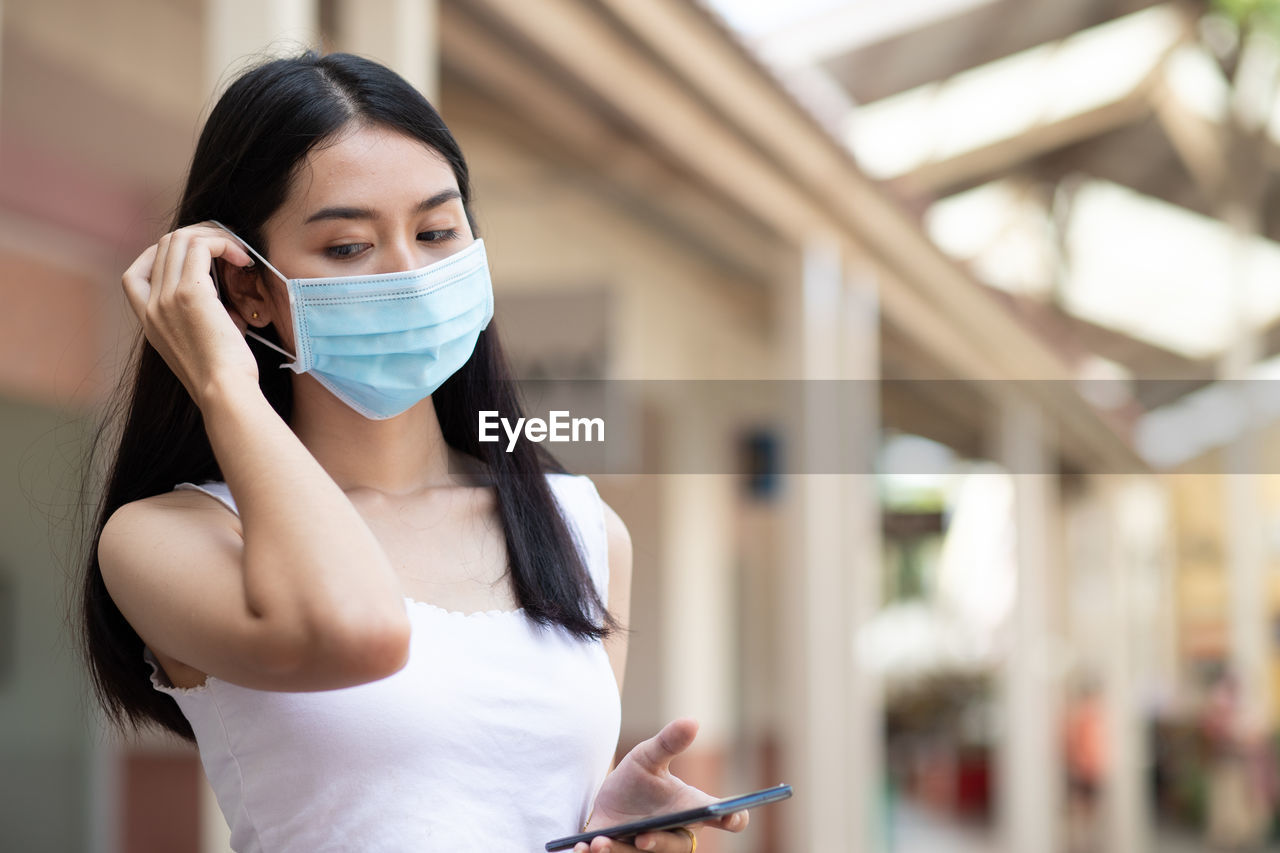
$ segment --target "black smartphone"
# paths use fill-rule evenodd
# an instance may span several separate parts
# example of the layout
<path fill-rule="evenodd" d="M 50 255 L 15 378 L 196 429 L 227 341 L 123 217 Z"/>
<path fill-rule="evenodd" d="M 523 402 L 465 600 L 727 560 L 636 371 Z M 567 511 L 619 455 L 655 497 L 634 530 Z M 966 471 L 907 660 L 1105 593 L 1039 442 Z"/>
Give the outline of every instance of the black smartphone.
<path fill-rule="evenodd" d="M 622 841 L 630 841 L 644 832 L 665 830 L 722 817 L 737 811 L 786 799 L 792 795 L 791 785 L 781 784 L 774 787 L 739 796 L 723 799 L 699 808 L 650 817 L 637 821 L 557 839 L 547 842 L 545 848 L 548 852 L 569 849 L 579 842 L 588 842 L 599 835 Z"/>

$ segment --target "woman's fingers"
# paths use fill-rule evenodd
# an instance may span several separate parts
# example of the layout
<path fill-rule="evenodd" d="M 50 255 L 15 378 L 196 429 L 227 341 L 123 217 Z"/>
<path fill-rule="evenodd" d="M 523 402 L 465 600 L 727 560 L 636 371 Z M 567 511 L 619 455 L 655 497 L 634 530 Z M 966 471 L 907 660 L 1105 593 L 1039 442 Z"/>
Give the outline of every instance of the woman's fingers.
<path fill-rule="evenodd" d="M 161 299 L 165 265 L 173 232 L 163 235 L 157 243 L 157 251 L 151 271 L 148 277 L 151 287 L 149 303 L 153 306 Z"/>
<path fill-rule="evenodd" d="M 154 289 L 159 284 L 158 297 L 168 299 L 173 298 L 182 286 L 189 287 L 199 279 L 212 279 L 210 270 L 213 258 L 223 258 L 237 266 L 250 266 L 254 261 L 245 250 L 227 234 L 215 226 L 202 223 L 178 229 L 161 238 L 151 281 Z M 198 268 L 191 263 L 191 253 L 199 246 L 203 264 Z"/>
<path fill-rule="evenodd" d="M 671 761 L 691 745 L 697 733 L 699 725 L 695 718 L 680 718 L 669 723 L 653 737 L 639 744 L 633 751 L 633 755 L 642 767 L 653 773 L 661 773 L 667 770 Z"/>
<path fill-rule="evenodd" d="M 122 276 L 122 285 L 134 313 L 143 321 L 148 307 L 153 309 L 161 299 L 168 303 L 184 288 L 190 288 L 205 280 L 212 287 L 212 259 L 220 257 L 237 266 L 250 266 L 254 261 L 240 245 L 213 226 L 197 225 L 167 233 L 138 257 Z M 243 320 L 232 310 L 232 315 L 243 333 Z M 217 298 L 216 287 L 210 291 Z"/>
<path fill-rule="evenodd" d="M 581 843 L 575 846 L 574 853 L 646 853 L 690 853 L 693 845 L 687 833 L 677 830 L 645 833 L 638 836 L 630 843 L 615 840 L 602 836 L 594 838 L 589 845 Z"/>
<path fill-rule="evenodd" d="M 151 295 L 152 288 L 149 280 L 158 250 L 158 245 L 152 245 L 138 256 L 122 276 L 122 286 L 131 308 L 139 319 L 143 320 Z"/>
<path fill-rule="evenodd" d="M 172 300 L 177 294 L 182 283 L 182 274 L 186 265 L 190 235 L 186 229 L 178 229 L 169 235 L 162 273 L 160 299 L 167 301 Z"/>
<path fill-rule="evenodd" d="M 187 246 L 185 261 L 180 273 L 181 288 L 202 287 L 217 299 L 216 290 L 214 286 L 211 271 L 212 257 L 208 244 L 203 239 L 192 239 Z"/>
<path fill-rule="evenodd" d="M 212 258 L 223 258 L 236 266 L 245 267 L 253 265 L 255 261 L 242 246 L 230 234 L 219 227 L 207 222 L 203 222 L 179 230 L 187 233 L 190 239 L 197 239 L 203 242 Z"/>
<path fill-rule="evenodd" d="M 689 853 L 693 845 L 688 834 L 681 831 L 665 831 L 640 834 L 634 840 L 634 849 L 642 851 L 652 851 L 652 853 Z"/>
<path fill-rule="evenodd" d="M 643 833 L 635 837 L 631 844 L 609 839 L 603 836 L 592 839 L 590 844 L 580 842 L 574 849 L 574 853 L 631 853 L 631 851 L 646 851 L 650 853 L 689 853 L 692 846 L 688 836 L 684 831 L 667 831 Z M 740 832 L 749 825 L 749 813 L 746 809 L 725 816 L 706 825 L 733 832 Z"/>
<path fill-rule="evenodd" d="M 749 812 L 745 809 L 722 817 L 716 821 L 707 825 L 733 832 L 739 832 L 745 829 L 749 822 Z"/>
<path fill-rule="evenodd" d="M 132 309 L 141 321 L 147 339 L 194 398 L 213 372 L 232 370 L 257 379 L 257 364 L 244 340 L 245 320 L 219 302 L 211 268 L 215 257 L 225 257 L 228 263 L 249 265 L 252 261 L 247 252 L 222 232 L 209 225 L 194 225 L 163 235 L 159 241 L 137 258 L 121 279 Z"/>
<path fill-rule="evenodd" d="M 216 226 L 202 225 L 200 227 L 206 231 L 211 239 L 209 246 L 212 257 L 225 259 L 236 266 L 245 267 L 251 266 L 256 262 L 241 245 L 224 231 Z"/>
<path fill-rule="evenodd" d="M 634 849 L 664 853 L 669 850 L 678 853 L 687 853 L 690 846 L 687 834 L 681 831 L 665 832 L 643 833 L 634 839 L 634 848 L 629 846 L 615 849 L 629 850 Z M 739 832 L 746 828 L 749 822 L 749 814 L 746 809 L 723 817 L 706 825 L 734 832 Z M 695 827 L 689 826 L 690 831 L 694 831 Z M 597 853 L 593 847 L 591 853 Z"/>

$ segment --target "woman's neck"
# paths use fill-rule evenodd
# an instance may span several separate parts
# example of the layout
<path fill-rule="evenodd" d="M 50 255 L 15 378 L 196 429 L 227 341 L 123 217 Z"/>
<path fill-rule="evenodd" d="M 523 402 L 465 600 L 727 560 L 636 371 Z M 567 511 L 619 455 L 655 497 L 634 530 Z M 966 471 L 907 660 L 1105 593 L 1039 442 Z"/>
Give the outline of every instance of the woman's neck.
<path fill-rule="evenodd" d="M 311 377 L 304 375 L 293 376 L 293 405 L 291 427 L 302 443 L 344 491 L 370 490 L 386 496 L 405 496 L 428 488 L 467 484 L 466 474 L 460 470 L 458 455 L 445 443 L 432 398 L 426 398 L 404 413 L 384 420 L 367 419 L 335 397 Z"/>

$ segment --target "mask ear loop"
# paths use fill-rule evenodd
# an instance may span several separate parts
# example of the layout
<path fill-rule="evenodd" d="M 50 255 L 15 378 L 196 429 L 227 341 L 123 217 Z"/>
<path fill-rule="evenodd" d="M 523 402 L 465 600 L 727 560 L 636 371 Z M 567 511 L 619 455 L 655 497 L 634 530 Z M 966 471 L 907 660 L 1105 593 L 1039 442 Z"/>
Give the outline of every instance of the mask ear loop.
<path fill-rule="evenodd" d="M 208 221 L 225 231 L 234 239 L 252 256 L 260 262 L 287 285 L 288 279 L 283 275 L 250 245 L 226 226 L 216 220 Z M 245 335 L 253 338 L 297 363 L 297 354 L 290 353 L 279 346 L 253 331 L 246 329 Z M 280 366 L 282 367 L 291 368 L 288 364 Z M 292 293 L 289 298 L 292 304 Z"/>
<path fill-rule="evenodd" d="M 295 362 L 297 361 L 296 355 L 290 353 L 279 346 L 253 331 L 246 329 L 245 334 L 247 337 L 251 337 L 274 350 L 291 359 Z M 288 368 L 290 365 L 285 364 L 280 366 Z"/>

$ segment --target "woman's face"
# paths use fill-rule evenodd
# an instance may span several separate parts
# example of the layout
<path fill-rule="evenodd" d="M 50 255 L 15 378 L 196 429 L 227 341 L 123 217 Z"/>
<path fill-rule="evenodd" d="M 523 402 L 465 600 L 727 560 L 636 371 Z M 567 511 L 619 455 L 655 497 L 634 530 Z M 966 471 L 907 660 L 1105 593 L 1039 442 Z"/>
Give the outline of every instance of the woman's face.
<path fill-rule="evenodd" d="M 337 142 L 312 150 L 296 172 L 284 203 L 262 227 L 269 260 L 285 277 L 300 278 L 360 275 L 406 271 L 429 265 L 457 252 L 474 242 L 453 170 L 440 154 L 422 143 L 399 132 L 376 125 L 341 131 Z M 264 269 L 270 318 L 287 349 L 294 349 L 292 323 L 285 284 Z"/>

